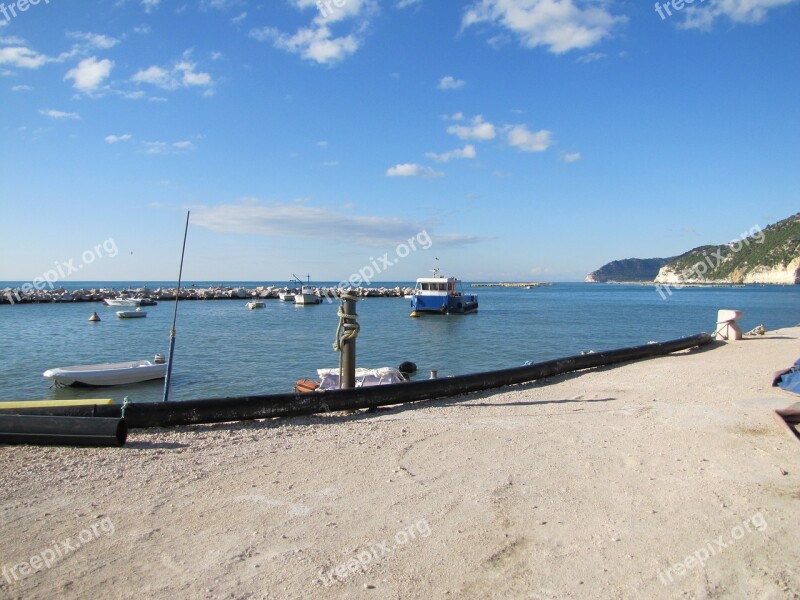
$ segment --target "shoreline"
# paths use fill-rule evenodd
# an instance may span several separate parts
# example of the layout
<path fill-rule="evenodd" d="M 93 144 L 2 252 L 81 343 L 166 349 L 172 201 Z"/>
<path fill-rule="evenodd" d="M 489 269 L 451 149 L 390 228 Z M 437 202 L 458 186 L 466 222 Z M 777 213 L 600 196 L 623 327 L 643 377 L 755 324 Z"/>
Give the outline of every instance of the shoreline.
<path fill-rule="evenodd" d="M 0 534 L 4 538 L 3 567 L 27 563 L 31 572 L 10 582 L 0 575 L 0 590 L 10 598 L 92 597 L 193 597 L 370 598 L 649 597 L 800 597 L 800 534 L 795 523 L 800 500 L 800 444 L 770 413 L 798 401 L 795 396 L 769 386 L 773 372 L 790 366 L 800 355 L 800 327 L 771 331 L 765 336 L 608 368 L 600 368 L 492 392 L 375 411 L 132 432 L 124 449 L 0 447 Z M 101 522 L 110 525 L 78 549 L 37 570 L 29 567 L 48 548 L 81 535 Z"/>

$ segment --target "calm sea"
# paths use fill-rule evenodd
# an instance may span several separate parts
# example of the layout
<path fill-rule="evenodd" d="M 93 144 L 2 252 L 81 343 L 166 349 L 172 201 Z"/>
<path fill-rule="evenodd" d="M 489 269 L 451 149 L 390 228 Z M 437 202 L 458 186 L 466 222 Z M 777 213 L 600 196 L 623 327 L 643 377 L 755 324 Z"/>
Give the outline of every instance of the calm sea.
<path fill-rule="evenodd" d="M 465 292 L 479 294 L 480 310 L 472 315 L 409 317 L 410 301 L 400 298 L 366 298 L 357 303 L 361 331 L 357 341 L 357 365 L 366 367 L 395 366 L 406 360 L 417 363 L 420 378 L 437 368 L 440 376 L 504 368 L 595 350 L 618 348 L 713 331 L 718 308 L 743 309 L 741 325 L 745 331 L 763 323 L 769 330 L 800 324 L 800 287 L 692 288 L 677 290 L 664 301 L 652 286 L 562 283 L 533 289 L 497 288 L 471 288 L 465 283 Z M 294 381 L 301 377 L 316 378 L 316 368 L 338 366 L 338 356 L 331 348 L 337 324 L 337 303 L 303 307 L 268 299 L 264 310 L 246 310 L 244 300 L 180 301 L 171 400 L 182 400 L 291 391 Z M 0 332 L 5 350 L 0 365 L 0 400 L 96 398 L 128 396 L 133 401 L 160 401 L 164 382 L 157 382 L 97 389 L 55 388 L 41 375 L 47 368 L 149 358 L 158 352 L 167 354 L 174 302 L 165 301 L 145 309 L 149 315 L 145 319 L 117 320 L 114 308 L 95 303 L 0 305 Z M 133 288 L 144 286 L 142 282 L 71 283 L 66 289 L 98 287 Z M 254 288 L 264 282 L 237 282 L 228 284 Z M 93 310 L 103 318 L 99 323 L 87 322 Z M 174 286 L 174 282 L 148 282 L 149 287 Z M 405 281 L 384 286 L 412 285 Z M 0 289 L 12 284 L 0 281 Z M 209 284 L 194 282 L 200 288 Z"/>

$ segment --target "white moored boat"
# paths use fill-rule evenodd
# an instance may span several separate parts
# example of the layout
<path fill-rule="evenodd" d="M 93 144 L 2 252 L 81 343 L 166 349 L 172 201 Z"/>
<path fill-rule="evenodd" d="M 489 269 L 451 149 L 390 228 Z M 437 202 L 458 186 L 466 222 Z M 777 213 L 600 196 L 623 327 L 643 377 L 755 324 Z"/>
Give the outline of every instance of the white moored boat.
<path fill-rule="evenodd" d="M 310 285 L 310 275 L 307 275 L 307 283 L 301 286 L 300 292 L 295 294 L 294 301 L 295 305 L 312 305 L 321 304 L 322 300 L 321 296 L 316 291 L 313 286 Z"/>
<path fill-rule="evenodd" d="M 140 306 L 142 300 L 131 298 L 116 298 L 114 299 L 105 299 L 104 302 L 106 305 L 116 307 L 133 307 Z"/>
<path fill-rule="evenodd" d="M 118 318 L 142 318 L 147 316 L 147 312 L 140 309 L 142 308 L 138 308 L 134 311 L 117 311 L 116 314 Z"/>
<path fill-rule="evenodd" d="M 167 366 L 163 356 L 158 354 L 153 361 L 147 360 L 130 361 L 124 362 L 73 366 L 50 369 L 44 372 L 43 376 L 48 378 L 60 385 L 71 385 L 104 386 L 129 384 L 158 379 L 162 379 L 166 376 Z"/>
<path fill-rule="evenodd" d="M 265 308 L 265 303 L 262 301 L 250 301 L 245 304 L 246 308 L 251 310 L 254 309 Z"/>

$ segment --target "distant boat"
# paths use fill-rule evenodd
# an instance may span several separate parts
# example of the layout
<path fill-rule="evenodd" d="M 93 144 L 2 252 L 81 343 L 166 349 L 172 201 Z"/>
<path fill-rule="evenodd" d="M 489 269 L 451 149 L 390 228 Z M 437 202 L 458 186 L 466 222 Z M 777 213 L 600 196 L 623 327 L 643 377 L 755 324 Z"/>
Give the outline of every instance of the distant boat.
<path fill-rule="evenodd" d="M 294 301 L 296 305 L 314 305 L 319 304 L 323 301 L 321 297 L 310 284 L 310 275 L 307 275 L 308 283 L 301 286 L 300 293 L 295 294 Z"/>
<path fill-rule="evenodd" d="M 252 310 L 254 309 L 265 308 L 265 303 L 262 301 L 251 301 L 246 303 L 246 308 Z"/>
<path fill-rule="evenodd" d="M 411 302 L 412 311 L 411 316 L 415 317 L 422 313 L 441 314 L 464 314 L 478 311 L 478 300 L 477 295 L 465 295 L 462 289 L 461 280 L 454 277 L 444 277 L 440 275 L 438 264 L 433 270 L 433 277 L 418 278 Z"/>
<path fill-rule="evenodd" d="M 153 361 L 145 360 L 98 364 L 73 366 L 51 369 L 44 372 L 43 376 L 53 380 L 58 385 L 87 386 L 104 386 L 130 384 L 157 379 L 163 379 L 166 375 L 167 365 L 162 354 L 158 354 Z"/>
<path fill-rule="evenodd" d="M 293 291 L 287 291 L 285 292 L 279 292 L 278 296 L 279 300 L 283 301 L 294 302 L 295 298 L 295 292 Z"/>
<path fill-rule="evenodd" d="M 104 302 L 107 306 L 118 307 L 132 307 L 141 305 L 141 299 L 119 297 L 112 299 L 105 299 Z"/>
<path fill-rule="evenodd" d="M 140 309 L 142 308 L 138 308 L 134 311 L 117 311 L 116 313 L 118 318 L 143 318 L 147 316 L 147 312 Z"/>

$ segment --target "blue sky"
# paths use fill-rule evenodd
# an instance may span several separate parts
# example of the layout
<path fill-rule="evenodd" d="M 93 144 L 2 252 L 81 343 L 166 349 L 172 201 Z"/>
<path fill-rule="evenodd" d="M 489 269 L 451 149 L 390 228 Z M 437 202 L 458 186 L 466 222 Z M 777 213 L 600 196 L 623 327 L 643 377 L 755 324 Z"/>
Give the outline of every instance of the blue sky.
<path fill-rule="evenodd" d="M 410 280 L 426 274 L 437 256 L 445 272 L 470 280 L 578 280 L 608 261 L 630 257 L 670 256 L 704 243 L 722 243 L 799 211 L 800 178 L 800 0 L 699 0 L 660 4 L 607 0 L 309 0 L 172 2 L 167 0 L 83 2 L 16 0 L 0 14 L 0 136 L 0 280 L 29 280 L 70 261 L 83 267 L 64 280 L 171 280 L 176 277 L 186 210 L 191 210 L 184 279 L 284 281 L 295 273 L 338 282 L 384 255 L 391 261 L 376 280 Z M 399 258 L 395 248 L 424 231 L 431 245 Z M 96 248 L 113 239 L 114 257 Z"/>

